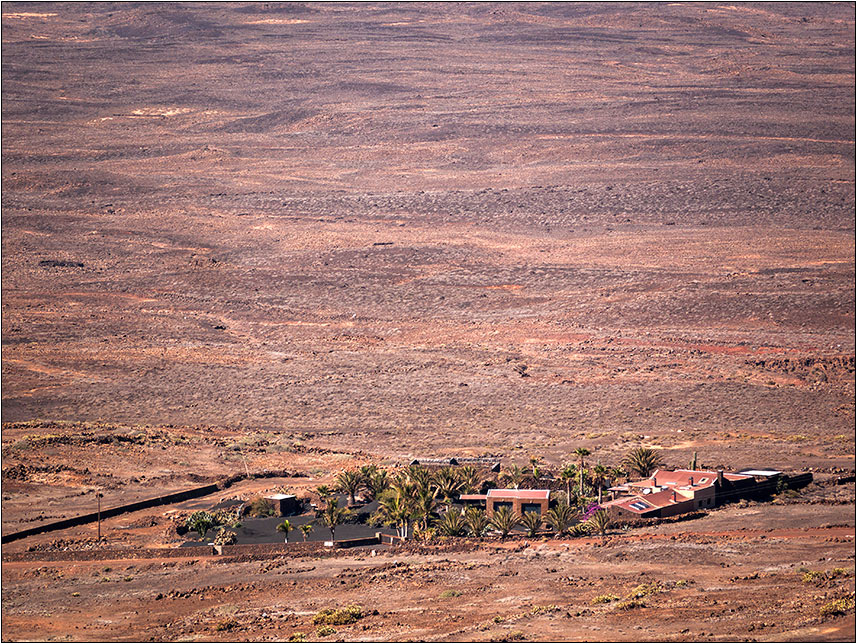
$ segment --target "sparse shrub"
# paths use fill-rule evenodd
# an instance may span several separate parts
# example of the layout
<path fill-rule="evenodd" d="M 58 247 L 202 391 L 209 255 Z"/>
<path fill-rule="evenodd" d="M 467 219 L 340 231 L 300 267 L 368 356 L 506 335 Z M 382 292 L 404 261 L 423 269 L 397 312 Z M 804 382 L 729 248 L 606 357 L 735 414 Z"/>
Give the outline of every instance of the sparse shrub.
<path fill-rule="evenodd" d="M 313 625 L 327 624 L 330 625 L 345 625 L 354 623 L 365 616 L 361 607 L 352 605 L 345 608 L 337 609 L 329 608 L 323 609 L 317 613 L 313 618 Z"/>
<path fill-rule="evenodd" d="M 628 610 L 645 607 L 645 603 L 638 599 L 627 599 L 616 604 L 614 609 L 621 610 Z"/>
<path fill-rule="evenodd" d="M 559 606 L 555 605 L 538 605 L 533 607 L 530 611 L 530 615 L 536 615 L 551 614 L 557 612 L 561 610 Z"/>
<path fill-rule="evenodd" d="M 316 633 L 319 637 L 323 637 L 335 634 L 337 630 L 331 626 L 327 625 L 321 625 L 316 628 Z"/>
<path fill-rule="evenodd" d="M 522 631 L 518 630 L 507 633 L 502 633 L 492 636 L 489 641 L 493 643 L 494 642 L 507 642 L 522 641 L 526 640 L 526 636 Z"/>
<path fill-rule="evenodd" d="M 261 497 L 256 497 L 250 502 L 247 510 L 247 514 L 252 517 L 267 517 L 275 515 L 274 508 L 268 500 Z"/>
<path fill-rule="evenodd" d="M 638 585 L 628 593 L 628 597 L 632 599 L 638 599 L 658 593 L 662 591 L 662 587 L 656 582 L 651 582 Z"/>
<path fill-rule="evenodd" d="M 297 631 L 292 633 L 289 637 L 287 641 L 292 642 L 303 642 L 307 641 L 306 636 L 303 632 Z"/>
<path fill-rule="evenodd" d="M 620 597 L 617 595 L 608 593 L 594 597 L 591 603 L 594 605 L 599 604 L 609 603 L 620 600 Z"/>
<path fill-rule="evenodd" d="M 235 619 L 229 618 L 218 623 L 215 627 L 215 631 L 229 631 L 238 626 L 238 623 Z"/>
<path fill-rule="evenodd" d="M 221 528 L 214 537 L 213 542 L 216 545 L 234 545 L 237 541 L 237 535 L 233 532 L 225 528 Z"/>
<path fill-rule="evenodd" d="M 802 583 L 810 583 L 819 586 L 825 585 L 830 581 L 834 579 L 850 576 L 850 572 L 843 568 L 835 568 L 830 571 L 816 571 L 810 570 L 805 572 L 802 577 Z"/>
<path fill-rule="evenodd" d="M 444 591 L 440 594 L 440 598 L 451 598 L 461 596 L 461 591 L 453 589 L 449 589 Z"/>
<path fill-rule="evenodd" d="M 855 598 L 853 592 L 851 595 L 828 602 L 821 607 L 819 612 L 821 617 L 826 617 L 830 616 L 843 615 L 854 610 L 855 606 Z"/>
<path fill-rule="evenodd" d="M 499 615 L 495 615 L 492 619 L 492 621 L 496 624 L 502 623 L 505 622 L 505 618 L 503 616 Z"/>
<path fill-rule="evenodd" d="M 675 582 L 675 586 L 678 587 L 684 587 L 688 585 L 688 581 L 686 580 L 679 580 Z"/>
<path fill-rule="evenodd" d="M 74 592 L 70 594 L 72 595 L 70 596 L 75 597 L 79 597 L 80 595 L 80 593 L 78 592 Z"/>

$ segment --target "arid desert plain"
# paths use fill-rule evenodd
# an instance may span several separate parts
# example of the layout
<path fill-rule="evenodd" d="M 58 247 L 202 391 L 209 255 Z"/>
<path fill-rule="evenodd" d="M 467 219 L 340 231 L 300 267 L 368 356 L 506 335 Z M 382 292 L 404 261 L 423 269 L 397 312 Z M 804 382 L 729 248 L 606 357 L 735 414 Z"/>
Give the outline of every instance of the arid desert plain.
<path fill-rule="evenodd" d="M 855 545 L 855 7 L 854 3 L 88 4 L 2 3 L 2 640 L 613 641 L 853 641 Z M 614 468 L 639 446 L 657 451 L 664 467 L 738 471 L 759 468 L 814 476 L 810 486 L 709 509 L 687 520 L 613 526 L 600 534 L 413 538 L 398 544 L 356 548 L 284 547 L 281 552 L 169 553 L 194 539 L 177 529 L 190 514 L 280 491 L 320 507 L 341 473 L 374 466 L 394 476 L 415 459 L 481 458 L 501 465 L 497 483 L 516 465 L 561 495 L 572 485 L 558 478 L 567 463 Z M 6 541 L 13 532 L 229 479 L 213 494 Z M 360 616 L 327 626 L 319 614 L 359 606 Z"/>

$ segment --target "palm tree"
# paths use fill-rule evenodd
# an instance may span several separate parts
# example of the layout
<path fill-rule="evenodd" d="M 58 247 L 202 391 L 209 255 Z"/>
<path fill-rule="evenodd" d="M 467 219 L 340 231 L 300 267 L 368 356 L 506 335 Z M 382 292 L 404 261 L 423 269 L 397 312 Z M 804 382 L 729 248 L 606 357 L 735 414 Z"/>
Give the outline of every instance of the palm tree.
<path fill-rule="evenodd" d="M 427 532 L 431 518 L 437 505 L 435 495 L 433 490 L 427 490 L 417 494 L 414 500 L 414 513 L 417 518 L 422 520 L 422 530 Z"/>
<path fill-rule="evenodd" d="M 610 527 L 611 521 L 607 512 L 603 509 L 600 509 L 586 522 L 590 525 L 592 529 L 597 530 L 602 537 L 606 535 L 606 531 Z"/>
<path fill-rule="evenodd" d="M 355 503 L 355 497 L 363 485 L 363 478 L 359 472 L 352 470 L 345 470 L 338 474 L 336 482 L 338 490 L 349 495 L 349 504 L 352 505 Z"/>
<path fill-rule="evenodd" d="M 466 525 L 464 515 L 460 510 L 452 508 L 445 513 L 437 526 L 440 532 L 446 536 L 459 537 L 465 535 Z"/>
<path fill-rule="evenodd" d="M 510 483 L 514 489 L 518 489 L 521 483 L 524 479 L 526 475 L 525 471 L 521 467 L 516 464 L 512 464 L 503 476 L 510 482 Z"/>
<path fill-rule="evenodd" d="M 479 489 L 480 479 L 478 472 L 473 466 L 468 465 L 458 468 L 457 473 L 459 484 L 459 491 L 462 493 L 474 493 Z"/>
<path fill-rule="evenodd" d="M 384 523 L 396 528 L 397 535 L 403 538 L 407 538 L 410 521 L 414 514 L 414 506 L 413 499 L 408 493 L 416 490 L 416 486 L 409 484 L 402 487 L 394 487 L 389 490 L 379 499 L 380 503 L 378 511 Z"/>
<path fill-rule="evenodd" d="M 285 520 L 277 526 L 277 531 L 285 533 L 285 543 L 288 543 L 288 533 L 294 529 L 289 520 Z"/>
<path fill-rule="evenodd" d="M 303 540 L 305 543 L 309 535 L 314 529 L 313 523 L 307 523 L 298 527 L 301 532 L 303 537 Z"/>
<path fill-rule="evenodd" d="M 434 488 L 437 494 L 449 505 L 460 492 L 460 481 L 455 471 L 450 467 L 444 467 L 435 473 L 433 477 Z"/>
<path fill-rule="evenodd" d="M 415 484 L 421 492 L 431 487 L 432 479 L 431 472 L 426 468 L 420 465 L 411 465 L 401 473 L 399 478 Z"/>
<path fill-rule="evenodd" d="M 336 499 L 330 499 L 324 509 L 318 513 L 318 520 L 326 527 L 330 530 L 331 536 L 331 540 L 335 540 L 335 529 L 350 513 L 347 509 L 338 507 L 338 503 Z"/>
<path fill-rule="evenodd" d="M 555 531 L 560 535 L 564 534 L 568 529 L 574 519 L 574 512 L 568 504 L 564 503 L 560 503 L 548 511 L 545 518 L 546 523 Z"/>
<path fill-rule="evenodd" d="M 377 499 L 389 486 L 389 482 L 388 473 L 383 470 L 375 470 L 364 479 L 364 484 L 370 495 L 373 499 Z"/>
<path fill-rule="evenodd" d="M 594 466 L 592 470 L 593 474 L 593 478 L 598 490 L 598 504 L 600 505 L 602 501 L 602 492 L 603 484 L 609 472 L 607 468 L 599 463 Z"/>
<path fill-rule="evenodd" d="M 649 477 L 652 472 L 661 466 L 662 462 L 661 458 L 658 452 L 649 448 L 638 447 L 627 454 L 622 463 L 631 471 L 637 472 L 641 477 L 645 478 Z"/>
<path fill-rule="evenodd" d="M 468 527 L 471 533 L 474 537 L 481 538 L 490 524 L 490 521 L 484 511 L 475 507 L 469 507 L 465 513 L 465 519 Z"/>
<path fill-rule="evenodd" d="M 579 495 L 583 497 L 583 490 L 584 462 L 584 458 L 592 453 L 587 449 L 582 447 L 578 447 L 573 453 L 578 456 L 580 460 L 580 463 L 578 468 L 579 480 Z"/>
<path fill-rule="evenodd" d="M 535 537 L 537 532 L 542 525 L 542 516 L 537 512 L 525 512 L 521 517 L 520 523 L 527 529 L 527 537 Z"/>
<path fill-rule="evenodd" d="M 611 484 L 615 484 L 618 480 L 628 475 L 622 467 L 618 466 L 610 469 L 609 477 L 610 475 Z"/>
<path fill-rule="evenodd" d="M 539 465 L 541 461 L 540 457 L 536 455 L 532 455 L 529 460 L 532 470 L 532 474 L 534 481 L 538 482 L 539 478 Z"/>
<path fill-rule="evenodd" d="M 325 504 L 333 494 L 333 490 L 327 485 L 321 485 L 316 488 L 316 491 L 320 498 L 320 499 Z"/>
<path fill-rule="evenodd" d="M 571 503 L 570 488 L 571 481 L 577 476 L 577 465 L 570 463 L 569 464 L 565 464 L 560 473 L 560 478 L 566 485 L 567 498 L 566 500 L 569 505 Z"/>
<path fill-rule="evenodd" d="M 499 531 L 504 539 L 519 521 L 520 517 L 505 506 L 500 508 L 501 509 L 495 510 L 490 522 L 490 526 Z"/>

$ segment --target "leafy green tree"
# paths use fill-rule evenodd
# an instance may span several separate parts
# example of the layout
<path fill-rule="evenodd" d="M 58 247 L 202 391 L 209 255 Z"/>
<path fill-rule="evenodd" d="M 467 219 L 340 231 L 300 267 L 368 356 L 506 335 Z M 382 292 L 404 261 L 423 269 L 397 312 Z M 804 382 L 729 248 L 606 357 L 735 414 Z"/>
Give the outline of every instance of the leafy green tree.
<path fill-rule="evenodd" d="M 446 512 L 438 523 L 437 527 L 441 534 L 453 537 L 459 537 L 464 535 L 466 531 L 466 522 L 463 514 L 459 509 L 452 508 Z"/>
<path fill-rule="evenodd" d="M 303 537 L 303 541 L 306 542 L 308 537 L 310 533 L 312 533 L 314 529 L 314 525 L 311 523 L 307 523 L 298 527 L 301 532 Z"/>
<path fill-rule="evenodd" d="M 583 490 L 584 468 L 585 464 L 584 460 L 586 456 L 590 455 L 591 451 L 586 448 L 580 447 L 574 451 L 574 454 L 578 456 L 580 460 L 578 468 L 579 482 L 579 495 L 583 497 Z"/>
<path fill-rule="evenodd" d="M 484 535 L 490 524 L 490 521 L 484 510 L 476 507 L 469 507 L 465 513 L 465 520 L 471 534 L 475 537 L 480 538 Z"/>
<path fill-rule="evenodd" d="M 643 478 L 647 478 L 657 469 L 662 465 L 662 459 L 658 452 L 649 448 L 639 447 L 627 453 L 622 463 L 627 467 L 629 471 L 636 472 Z"/>
<path fill-rule="evenodd" d="M 611 521 L 608 513 L 603 509 L 599 509 L 587 522 L 593 530 L 597 531 L 602 537 L 605 536 L 607 531 L 611 525 Z"/>
<path fill-rule="evenodd" d="M 536 536 L 536 534 L 542 525 L 542 516 L 537 512 L 525 512 L 521 517 L 520 522 L 527 530 L 527 536 L 532 538 Z"/>
<path fill-rule="evenodd" d="M 502 507 L 499 509 L 495 510 L 490 521 L 490 526 L 500 532 L 502 537 L 505 538 L 512 531 L 514 527 L 520 520 L 519 516 L 506 507 Z"/>
<path fill-rule="evenodd" d="M 336 480 L 336 486 L 338 490 L 348 495 L 350 505 L 354 505 L 356 495 L 363 486 L 363 477 L 359 472 L 352 470 L 346 470 L 339 473 Z"/>
<path fill-rule="evenodd" d="M 189 529 L 197 532 L 200 538 L 204 539 L 209 529 L 210 529 L 216 525 L 215 519 L 210 513 L 203 511 L 196 511 L 187 518 L 186 524 Z"/>
<path fill-rule="evenodd" d="M 290 521 L 289 520 L 285 520 L 277 526 L 277 531 L 285 533 L 285 543 L 288 543 L 288 538 L 289 532 L 294 529 Z"/>
<path fill-rule="evenodd" d="M 555 507 L 550 509 L 546 514 L 545 519 L 546 523 L 555 531 L 560 535 L 565 534 L 575 517 L 573 510 L 568 504 L 562 503 L 558 503 Z"/>
<path fill-rule="evenodd" d="M 330 499 L 324 509 L 318 512 L 317 517 L 319 522 L 330 530 L 331 536 L 331 540 L 335 540 L 335 530 L 337 526 L 341 524 L 350 513 L 347 509 L 338 507 L 338 503 L 336 499 Z"/>

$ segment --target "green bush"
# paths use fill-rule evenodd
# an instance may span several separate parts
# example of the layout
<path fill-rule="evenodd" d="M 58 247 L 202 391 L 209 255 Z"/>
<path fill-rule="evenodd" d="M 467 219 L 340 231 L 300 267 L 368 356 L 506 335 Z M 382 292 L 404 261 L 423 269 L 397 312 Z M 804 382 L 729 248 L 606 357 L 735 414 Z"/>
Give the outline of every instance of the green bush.
<path fill-rule="evenodd" d="M 628 597 L 632 599 L 638 599 L 661 592 L 662 588 L 657 582 L 652 582 L 647 584 L 640 584 L 628 593 Z"/>
<path fill-rule="evenodd" d="M 440 595 L 440 598 L 451 598 L 461 596 L 462 592 L 454 589 L 444 590 Z"/>
<path fill-rule="evenodd" d="M 354 623 L 365 616 L 361 607 L 352 605 L 345 608 L 337 609 L 328 608 L 320 610 L 313 618 L 313 625 L 319 625 L 325 624 L 330 625 L 345 625 Z"/>
<path fill-rule="evenodd" d="M 289 637 L 287 641 L 292 642 L 303 642 L 307 641 L 306 636 L 303 632 L 297 631 L 292 633 Z"/>
<path fill-rule="evenodd" d="M 645 607 L 645 603 L 638 599 L 629 599 L 616 604 L 615 607 L 618 610 L 630 610 L 636 608 L 640 608 Z"/>
<path fill-rule="evenodd" d="M 317 627 L 316 632 L 319 637 L 324 637 L 330 635 L 336 634 L 336 630 L 332 626 L 326 625 L 321 625 Z"/>

